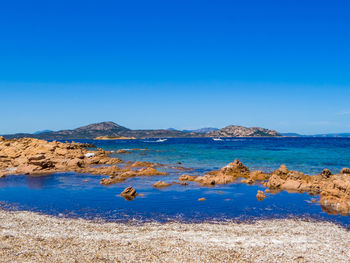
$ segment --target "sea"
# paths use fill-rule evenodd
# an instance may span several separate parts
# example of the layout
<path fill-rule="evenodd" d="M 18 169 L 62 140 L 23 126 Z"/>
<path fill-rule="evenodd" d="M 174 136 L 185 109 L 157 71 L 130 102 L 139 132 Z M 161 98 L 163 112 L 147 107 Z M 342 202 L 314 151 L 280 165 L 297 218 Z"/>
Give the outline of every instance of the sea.
<path fill-rule="evenodd" d="M 159 180 L 170 182 L 176 181 L 181 174 L 202 175 L 209 171 L 216 170 L 238 158 L 251 170 L 259 170 L 271 172 L 284 163 L 290 170 L 297 170 L 307 174 L 319 174 L 325 167 L 337 174 L 341 168 L 350 166 L 350 138 L 300 138 L 274 137 L 272 138 L 223 138 L 219 142 L 209 138 L 169 138 L 165 140 L 154 139 L 94 141 L 90 140 L 77 140 L 75 142 L 92 143 L 101 148 L 113 152 L 112 156 L 120 158 L 124 161 L 145 161 L 163 164 L 157 170 L 169 172 L 167 176 L 131 177 L 124 182 L 106 186 L 100 184 L 100 179 L 107 176 L 72 173 L 62 173 L 40 176 L 9 176 L 0 179 L 0 205 L 1 209 L 31 211 L 60 217 L 79 218 L 112 222 L 141 223 L 148 222 L 167 222 L 171 221 L 190 222 L 253 221 L 258 219 L 291 218 L 301 218 L 307 220 L 326 220 L 350 227 L 350 216 L 330 214 L 318 204 L 319 197 L 306 194 L 282 192 L 275 194 L 268 194 L 263 201 L 258 201 L 255 196 L 258 190 L 265 190 L 264 186 L 240 184 L 240 180 L 230 184 L 204 187 L 192 182 L 185 186 L 175 184 L 169 187 L 158 189 L 151 186 Z M 140 195 L 132 201 L 127 201 L 119 195 L 128 186 L 133 186 Z M 117 155 L 116 151 L 122 149 L 131 152 Z M 185 170 L 174 169 L 175 166 L 184 166 Z M 207 200 L 199 202 L 198 198 L 204 198 Z"/>

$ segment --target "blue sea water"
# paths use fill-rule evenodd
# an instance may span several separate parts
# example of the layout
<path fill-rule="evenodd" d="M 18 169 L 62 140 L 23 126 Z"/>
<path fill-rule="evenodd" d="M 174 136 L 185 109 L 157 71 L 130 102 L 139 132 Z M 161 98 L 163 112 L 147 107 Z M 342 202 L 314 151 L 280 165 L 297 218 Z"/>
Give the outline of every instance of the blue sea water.
<path fill-rule="evenodd" d="M 129 178 L 125 182 L 108 186 L 99 185 L 100 179 L 104 176 L 70 173 L 61 173 L 44 176 L 10 176 L 0 179 L 0 206 L 4 208 L 34 211 L 58 216 L 77 217 L 92 219 L 103 219 L 109 221 L 133 221 L 142 222 L 155 220 L 162 222 L 176 220 L 191 222 L 198 222 L 210 220 L 245 220 L 267 218 L 301 217 L 334 221 L 350 227 L 350 216 L 334 215 L 327 214 L 318 203 L 310 202 L 318 197 L 303 194 L 282 192 L 277 194 L 267 194 L 267 198 L 260 202 L 256 198 L 257 190 L 265 190 L 261 185 L 245 185 L 238 182 L 226 185 L 218 185 L 211 187 L 201 187 L 192 182 L 188 186 L 176 185 L 161 189 L 156 189 L 151 185 L 159 180 L 170 182 L 175 181 L 183 173 L 197 175 L 220 168 L 237 158 L 252 170 L 257 169 L 270 172 L 276 169 L 282 164 L 286 164 L 289 169 L 294 169 L 309 174 L 316 174 L 326 167 L 335 173 L 344 167 L 350 166 L 350 138 L 227 138 L 220 141 L 214 141 L 209 138 L 173 138 L 159 143 L 157 139 L 137 140 L 90 141 L 83 140 L 80 142 L 91 142 L 104 149 L 114 151 L 121 149 L 129 150 L 131 154 L 113 154 L 125 161 L 147 161 L 160 163 L 166 166 L 156 169 L 169 172 L 169 176 L 158 176 Z M 140 193 L 145 194 L 131 201 L 124 200 L 119 194 L 126 186 L 132 186 Z M 183 171 L 171 168 L 178 165 L 194 169 L 191 171 Z M 197 200 L 202 197 L 207 198 L 203 203 Z M 132 150 L 137 148 L 142 150 Z"/>

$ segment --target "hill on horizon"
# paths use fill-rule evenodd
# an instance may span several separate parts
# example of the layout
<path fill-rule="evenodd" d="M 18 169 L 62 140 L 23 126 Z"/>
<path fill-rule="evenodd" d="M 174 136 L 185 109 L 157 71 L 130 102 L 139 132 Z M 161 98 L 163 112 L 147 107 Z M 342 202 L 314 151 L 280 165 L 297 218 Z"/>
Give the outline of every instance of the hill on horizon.
<path fill-rule="evenodd" d="M 280 136 L 280 134 L 275 131 L 257 127 L 249 128 L 241 126 L 237 126 L 231 125 L 219 130 L 216 128 L 204 128 L 191 131 L 182 131 L 174 129 L 165 129 L 133 130 L 117 124 L 111 121 L 95 123 L 69 130 L 51 131 L 36 133 L 35 134 L 23 133 L 7 135 L 4 135 L 5 138 L 18 138 L 27 137 L 50 140 L 62 140 L 85 139 L 93 139 L 97 137 L 105 136 L 116 137 L 121 136 L 125 137 L 146 138 L 156 138 L 165 137 L 169 138 L 194 137 L 250 137 L 273 136 Z"/>

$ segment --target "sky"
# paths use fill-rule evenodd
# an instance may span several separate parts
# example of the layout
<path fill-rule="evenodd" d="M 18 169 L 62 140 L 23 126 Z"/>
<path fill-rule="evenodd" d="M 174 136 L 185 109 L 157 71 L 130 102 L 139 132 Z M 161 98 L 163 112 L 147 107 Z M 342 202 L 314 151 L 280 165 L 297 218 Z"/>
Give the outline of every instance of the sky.
<path fill-rule="evenodd" d="M 102 121 L 113 121 L 125 127 L 136 129 L 166 128 L 189 129 L 204 127 L 222 127 L 232 124 L 247 126 L 258 126 L 277 130 L 281 132 L 294 132 L 306 134 L 344 132 L 350 132 L 350 1 L 294 0 L 250 0 L 240 1 L 226 0 L 112 1 L 64 1 L 0 1 L 0 134 L 67 129 Z"/>

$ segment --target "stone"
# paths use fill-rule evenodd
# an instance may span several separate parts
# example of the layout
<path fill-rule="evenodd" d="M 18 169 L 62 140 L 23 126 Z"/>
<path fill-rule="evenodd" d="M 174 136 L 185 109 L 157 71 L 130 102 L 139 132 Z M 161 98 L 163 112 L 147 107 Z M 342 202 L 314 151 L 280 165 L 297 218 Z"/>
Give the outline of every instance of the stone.
<path fill-rule="evenodd" d="M 277 188 L 281 186 L 285 181 L 278 176 L 277 174 L 273 174 L 270 178 L 268 182 L 267 183 L 267 187 L 272 188 Z"/>
<path fill-rule="evenodd" d="M 170 184 L 162 181 L 158 181 L 154 184 L 153 185 L 154 187 L 159 188 L 168 187 L 172 185 Z"/>
<path fill-rule="evenodd" d="M 350 168 L 343 168 L 340 173 L 341 174 L 349 174 L 350 176 Z"/>
<path fill-rule="evenodd" d="M 288 180 L 280 186 L 281 189 L 289 191 L 297 191 L 299 187 L 301 184 L 300 182 L 293 180 Z"/>
<path fill-rule="evenodd" d="M 328 169 L 324 169 L 321 173 L 320 175 L 325 178 L 329 178 L 332 174 L 330 170 Z"/>
<path fill-rule="evenodd" d="M 226 175 L 241 174 L 248 173 L 249 171 L 249 169 L 245 166 L 237 159 L 235 159 L 233 163 L 229 163 L 229 164 L 221 168 L 220 171 L 221 173 Z"/>
<path fill-rule="evenodd" d="M 261 201 L 265 199 L 266 197 L 266 196 L 263 191 L 258 190 L 256 197 L 258 201 Z"/>
<path fill-rule="evenodd" d="M 121 150 L 117 150 L 116 153 L 119 154 L 130 154 L 130 151 L 119 149 Z"/>
<path fill-rule="evenodd" d="M 196 176 L 193 176 L 184 174 L 182 175 L 178 178 L 180 181 L 194 181 L 196 178 Z"/>
<path fill-rule="evenodd" d="M 162 172 L 160 172 L 153 168 L 149 167 L 148 168 L 144 168 L 138 171 L 137 174 L 137 175 L 142 176 L 146 176 L 163 175 L 168 175 L 168 173 Z"/>
<path fill-rule="evenodd" d="M 135 197 L 136 199 L 137 194 L 136 190 L 132 187 L 130 186 L 126 188 L 125 188 L 121 194 L 120 195 L 125 199 L 129 201 L 134 199 Z"/>

